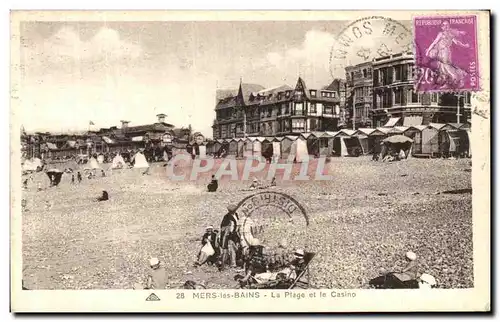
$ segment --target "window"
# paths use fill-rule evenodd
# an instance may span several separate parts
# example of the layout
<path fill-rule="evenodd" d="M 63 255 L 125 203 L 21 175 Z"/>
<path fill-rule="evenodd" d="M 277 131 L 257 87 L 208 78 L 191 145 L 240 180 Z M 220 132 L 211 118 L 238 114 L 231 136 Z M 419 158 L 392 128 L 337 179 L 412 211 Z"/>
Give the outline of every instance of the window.
<path fill-rule="evenodd" d="M 294 115 L 302 115 L 304 114 L 303 105 L 304 104 L 295 104 L 295 111 Z"/>
<path fill-rule="evenodd" d="M 367 70 L 365 69 L 364 68 L 362 72 L 363 74 L 363 78 L 367 78 Z"/>
<path fill-rule="evenodd" d="M 305 121 L 302 119 L 296 119 L 292 120 L 292 131 L 295 132 L 300 132 L 305 130 Z"/>
<path fill-rule="evenodd" d="M 438 94 L 436 93 L 431 93 L 431 103 L 437 103 L 438 101 Z"/>
<path fill-rule="evenodd" d="M 318 122 L 316 119 L 310 119 L 310 129 L 311 131 L 315 131 L 319 129 Z"/>
<path fill-rule="evenodd" d="M 325 114 L 332 115 L 333 113 L 333 106 L 327 105 L 326 104 L 323 108 L 323 114 Z"/>
<path fill-rule="evenodd" d="M 311 90 L 310 93 L 312 97 L 316 97 L 316 90 Z"/>
<path fill-rule="evenodd" d="M 419 97 L 418 93 L 413 90 L 411 90 L 412 93 L 411 98 L 411 102 L 414 103 L 418 103 L 419 101 Z"/>
<path fill-rule="evenodd" d="M 395 105 L 401 105 L 402 101 L 402 90 L 400 89 L 395 89 L 394 93 L 395 97 Z"/>
<path fill-rule="evenodd" d="M 310 106 L 310 112 L 316 114 L 317 110 L 316 105 L 315 103 L 311 103 Z"/>
<path fill-rule="evenodd" d="M 351 81 L 355 80 L 354 79 L 354 72 L 352 72 L 350 73 Z"/>
<path fill-rule="evenodd" d="M 282 98 L 282 93 L 280 93 L 282 92 L 278 93 L 278 100 L 281 100 Z"/>
<path fill-rule="evenodd" d="M 377 93 L 376 98 L 376 107 L 378 108 L 382 108 L 382 98 L 379 93 L 378 95 Z"/>
<path fill-rule="evenodd" d="M 290 96 L 290 91 L 286 91 L 286 98 L 289 98 Z"/>
<path fill-rule="evenodd" d="M 395 81 L 401 81 L 402 79 L 402 66 L 400 65 L 396 66 L 395 67 Z"/>

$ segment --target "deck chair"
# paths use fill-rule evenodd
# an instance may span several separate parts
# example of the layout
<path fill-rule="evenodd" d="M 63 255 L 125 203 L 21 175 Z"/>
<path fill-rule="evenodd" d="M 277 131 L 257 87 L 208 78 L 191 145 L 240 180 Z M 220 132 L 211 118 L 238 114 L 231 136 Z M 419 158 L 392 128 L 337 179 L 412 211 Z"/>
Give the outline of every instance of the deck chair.
<path fill-rule="evenodd" d="M 252 277 L 250 282 L 246 287 L 253 289 L 290 289 L 299 288 L 306 289 L 310 287 L 310 275 L 309 266 L 311 262 L 315 255 L 315 253 L 309 252 L 304 253 L 304 266 L 297 274 L 295 278 L 292 278 L 290 275 L 282 279 L 273 280 L 263 283 L 259 283 Z"/>
<path fill-rule="evenodd" d="M 310 269 L 309 267 L 311 262 L 315 256 L 315 253 L 309 252 L 305 252 L 304 257 L 304 262 L 305 260 L 304 266 L 299 272 L 296 277 L 292 282 L 288 289 L 299 288 L 305 289 L 310 287 Z"/>

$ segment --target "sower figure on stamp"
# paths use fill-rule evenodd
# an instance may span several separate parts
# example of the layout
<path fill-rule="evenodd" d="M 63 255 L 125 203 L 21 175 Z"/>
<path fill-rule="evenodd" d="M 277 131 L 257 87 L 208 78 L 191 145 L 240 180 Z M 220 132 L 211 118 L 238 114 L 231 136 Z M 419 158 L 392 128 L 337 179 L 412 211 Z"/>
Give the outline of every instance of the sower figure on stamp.
<path fill-rule="evenodd" d="M 441 26 L 442 30 L 431 44 L 426 51 L 426 56 L 435 59 L 439 70 L 438 81 L 442 85 L 441 88 L 445 88 L 451 85 L 459 87 L 463 87 L 464 79 L 466 75 L 466 72 L 458 67 L 455 67 L 452 58 L 452 45 L 454 44 L 465 48 L 469 48 L 469 44 L 462 43 L 457 37 L 465 34 L 465 32 L 450 28 L 449 21 L 444 21 Z"/>

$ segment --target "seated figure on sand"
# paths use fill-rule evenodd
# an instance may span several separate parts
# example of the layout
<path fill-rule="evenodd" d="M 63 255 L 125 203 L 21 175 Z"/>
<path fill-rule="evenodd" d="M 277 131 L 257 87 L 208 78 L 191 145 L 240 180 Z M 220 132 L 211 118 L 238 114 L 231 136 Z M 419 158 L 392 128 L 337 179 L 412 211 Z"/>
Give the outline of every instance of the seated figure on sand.
<path fill-rule="evenodd" d="M 202 246 L 198 254 L 198 258 L 194 265 L 195 267 L 203 265 L 204 263 L 208 263 L 212 264 L 216 262 L 219 255 L 219 247 L 217 239 L 217 234 L 214 230 L 214 226 L 207 226 L 205 233 L 202 237 L 202 241 L 201 242 Z"/>
<path fill-rule="evenodd" d="M 167 277 L 165 268 L 162 264 L 158 258 L 150 258 L 150 267 L 151 269 L 147 277 L 146 281 L 145 286 L 140 283 L 135 283 L 134 289 L 165 289 L 167 285 Z"/>
<path fill-rule="evenodd" d="M 215 177 L 215 175 L 212 175 L 212 177 L 211 181 L 207 186 L 208 192 L 216 192 L 218 188 L 218 181 Z"/>

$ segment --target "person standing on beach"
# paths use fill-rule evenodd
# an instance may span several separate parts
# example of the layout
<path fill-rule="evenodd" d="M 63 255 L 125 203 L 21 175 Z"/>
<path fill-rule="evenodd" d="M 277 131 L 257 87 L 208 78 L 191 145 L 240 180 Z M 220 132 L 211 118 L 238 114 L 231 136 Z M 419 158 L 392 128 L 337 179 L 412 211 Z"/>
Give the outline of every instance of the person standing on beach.
<path fill-rule="evenodd" d="M 77 174 L 77 178 L 79 183 L 81 183 L 82 179 L 82 176 L 80 172 L 78 170 Z"/>

